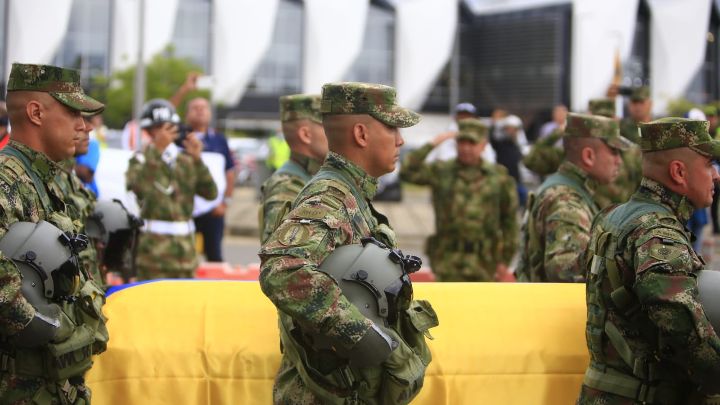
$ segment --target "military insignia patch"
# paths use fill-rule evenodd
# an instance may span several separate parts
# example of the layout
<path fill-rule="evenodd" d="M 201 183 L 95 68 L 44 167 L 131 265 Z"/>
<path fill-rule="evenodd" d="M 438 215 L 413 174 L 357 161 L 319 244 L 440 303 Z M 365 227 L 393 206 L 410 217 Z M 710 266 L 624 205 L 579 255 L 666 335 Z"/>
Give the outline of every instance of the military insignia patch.
<path fill-rule="evenodd" d="M 278 236 L 278 241 L 282 244 L 286 246 L 294 246 L 299 245 L 303 243 L 308 239 L 309 235 L 309 230 L 304 226 L 300 224 L 290 224 L 289 226 L 281 230 Z"/>
<path fill-rule="evenodd" d="M 652 246 L 649 253 L 651 257 L 657 260 L 666 262 L 671 261 L 677 258 L 685 252 L 685 248 L 678 246 L 661 244 L 657 244 Z"/>
<path fill-rule="evenodd" d="M 325 209 L 318 207 L 306 206 L 302 206 L 296 210 L 292 215 L 297 218 L 318 219 L 324 218 L 326 213 Z"/>

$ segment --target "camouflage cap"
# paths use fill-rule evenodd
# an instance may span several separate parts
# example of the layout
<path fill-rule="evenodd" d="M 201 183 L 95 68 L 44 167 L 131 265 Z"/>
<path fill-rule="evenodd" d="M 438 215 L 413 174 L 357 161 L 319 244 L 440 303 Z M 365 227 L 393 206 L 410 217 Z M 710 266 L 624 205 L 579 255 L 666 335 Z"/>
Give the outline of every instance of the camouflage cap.
<path fill-rule="evenodd" d="M 575 113 L 569 113 L 567 117 L 567 123 L 564 136 L 569 137 L 594 137 L 602 139 L 610 147 L 622 150 L 626 150 L 632 143 L 620 135 L 618 122 L 613 119 L 601 116 Z"/>
<path fill-rule="evenodd" d="M 615 100 L 608 98 L 599 98 L 597 99 L 591 99 L 588 104 L 588 110 L 590 114 L 602 116 L 610 118 L 614 118 L 616 115 Z"/>
<path fill-rule="evenodd" d="M 322 89 L 322 98 L 321 111 L 323 115 L 344 114 L 367 114 L 388 126 L 403 128 L 412 126 L 417 124 L 421 118 L 419 114 L 411 110 L 396 105 L 396 90 L 388 86 L 376 84 L 354 82 L 326 83 Z"/>
<path fill-rule="evenodd" d="M 13 63 L 7 85 L 7 91 L 32 91 L 48 93 L 59 102 L 73 109 L 86 113 L 98 113 L 105 109 L 103 104 L 85 94 L 80 84 L 80 75 L 78 71 L 49 65 L 42 65 Z"/>
<path fill-rule="evenodd" d="M 476 143 L 482 142 L 487 138 L 488 132 L 488 127 L 480 120 L 472 118 L 458 120 L 458 134 L 456 138 L 458 140 L 467 140 Z"/>
<path fill-rule="evenodd" d="M 703 155 L 716 159 L 720 158 L 720 141 L 712 139 L 709 133 L 709 122 L 704 120 L 695 120 L 683 118 L 672 117 L 668 117 L 645 123 L 640 123 L 640 147 L 643 152 L 647 152 L 671 149 L 683 147 L 687 147 Z"/>
<path fill-rule="evenodd" d="M 322 115 L 320 112 L 321 96 L 314 94 L 298 94 L 294 95 L 288 95 L 279 97 L 280 111 L 280 118 L 282 122 L 306 119 L 322 124 Z"/>
<path fill-rule="evenodd" d="M 631 101 L 636 102 L 644 101 L 645 100 L 649 98 L 650 98 L 650 90 L 648 86 L 642 86 L 634 88 L 631 91 L 630 97 Z"/>

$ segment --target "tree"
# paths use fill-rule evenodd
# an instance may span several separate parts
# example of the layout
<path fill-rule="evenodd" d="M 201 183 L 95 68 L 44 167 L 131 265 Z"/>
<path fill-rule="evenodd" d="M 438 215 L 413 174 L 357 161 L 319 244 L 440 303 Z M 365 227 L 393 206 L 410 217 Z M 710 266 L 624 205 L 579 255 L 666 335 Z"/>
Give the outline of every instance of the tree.
<path fill-rule="evenodd" d="M 132 118 L 135 66 L 124 70 L 115 72 L 109 77 L 100 76 L 93 79 L 91 96 L 106 104 L 106 108 L 103 114 L 105 123 L 112 128 L 121 128 Z M 157 98 L 170 98 L 183 83 L 190 72 L 196 71 L 201 72 L 202 68 L 195 64 L 190 59 L 175 57 L 173 48 L 169 46 L 161 53 L 153 57 L 150 63 L 146 64 L 146 100 Z M 209 98 L 210 92 L 206 90 L 197 90 L 186 95 L 185 99 L 197 97 L 204 97 Z M 184 117 L 185 107 L 184 102 L 177 111 Z"/>

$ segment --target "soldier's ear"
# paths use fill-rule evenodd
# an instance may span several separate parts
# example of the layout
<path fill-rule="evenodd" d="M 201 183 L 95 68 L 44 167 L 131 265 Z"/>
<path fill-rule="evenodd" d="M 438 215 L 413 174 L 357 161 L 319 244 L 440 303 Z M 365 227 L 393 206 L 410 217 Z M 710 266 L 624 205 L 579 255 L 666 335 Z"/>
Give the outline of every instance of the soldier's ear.
<path fill-rule="evenodd" d="M 359 146 L 363 148 L 367 147 L 369 143 L 369 131 L 367 125 L 363 123 L 358 122 L 353 125 L 352 130 L 353 139 L 355 143 Z"/>
<path fill-rule="evenodd" d="M 596 155 L 595 151 L 592 147 L 588 146 L 586 146 L 582 148 L 580 156 L 582 162 L 586 167 L 591 168 L 594 166 Z"/>
<path fill-rule="evenodd" d="M 42 125 L 42 121 L 44 116 L 44 109 L 42 103 L 37 100 L 30 100 L 25 107 L 26 116 L 28 117 L 28 121 L 35 125 Z"/>
<path fill-rule="evenodd" d="M 298 139 L 304 144 L 309 146 L 312 142 L 312 136 L 309 125 L 303 125 L 298 128 L 297 135 Z"/>
<path fill-rule="evenodd" d="M 672 160 L 668 166 L 668 173 L 671 180 L 677 185 L 683 187 L 687 186 L 689 172 L 688 172 L 686 164 L 680 160 Z"/>

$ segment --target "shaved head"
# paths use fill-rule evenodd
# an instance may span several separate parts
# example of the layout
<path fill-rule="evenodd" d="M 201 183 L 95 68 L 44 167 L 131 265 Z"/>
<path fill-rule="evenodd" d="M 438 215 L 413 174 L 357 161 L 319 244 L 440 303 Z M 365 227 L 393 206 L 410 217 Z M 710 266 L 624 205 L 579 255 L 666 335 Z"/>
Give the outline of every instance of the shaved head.
<path fill-rule="evenodd" d="M 371 117 L 365 114 L 340 114 L 338 115 L 327 115 L 323 117 L 323 125 L 328 139 L 329 149 L 336 152 L 344 150 L 349 145 L 347 145 L 352 135 L 352 130 L 354 125 L 360 123 L 366 125 L 368 125 L 372 119 Z"/>
<path fill-rule="evenodd" d="M 300 144 L 300 140 L 298 135 L 298 131 L 304 126 L 309 125 L 309 120 L 295 120 L 291 121 L 286 121 L 282 122 L 282 130 L 284 137 L 285 141 L 287 142 L 292 150 Z"/>
<path fill-rule="evenodd" d="M 668 168 L 670 163 L 674 161 L 680 161 L 687 164 L 697 157 L 697 153 L 688 148 L 675 148 L 666 150 L 647 152 L 642 152 L 642 168 L 643 176 L 656 180 L 664 184 L 671 179 Z"/>
<path fill-rule="evenodd" d="M 575 164 L 578 165 L 580 161 L 583 149 L 588 147 L 594 149 L 598 148 L 603 141 L 598 138 L 588 137 L 565 137 L 563 140 L 563 146 L 565 153 L 566 159 Z"/>

